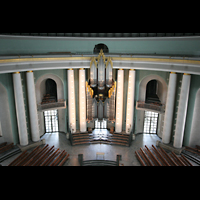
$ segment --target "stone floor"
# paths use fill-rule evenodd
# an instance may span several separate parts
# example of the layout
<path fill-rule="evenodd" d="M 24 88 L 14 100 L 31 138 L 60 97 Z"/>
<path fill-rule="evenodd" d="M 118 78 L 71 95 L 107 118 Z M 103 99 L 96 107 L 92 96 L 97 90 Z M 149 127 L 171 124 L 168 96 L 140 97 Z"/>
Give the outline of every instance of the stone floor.
<path fill-rule="evenodd" d="M 79 166 L 78 158 L 78 154 L 83 154 L 83 159 L 86 160 L 91 160 L 96 159 L 96 154 L 97 152 L 101 152 L 105 153 L 104 158 L 106 160 L 116 160 L 116 155 L 120 154 L 122 157 L 120 163 L 124 165 L 125 166 L 141 166 L 135 155 L 135 151 L 140 149 L 138 148 L 142 147 L 143 149 L 146 144 L 150 148 L 152 144 L 156 147 L 156 142 L 157 140 L 161 140 L 157 135 L 151 134 L 140 134 L 136 135 L 135 139 L 132 143 L 130 147 L 119 146 L 115 145 L 101 144 L 79 145 L 75 146 L 71 146 L 70 141 L 65 137 L 67 136 L 63 133 L 47 133 L 41 137 L 41 139 L 45 139 L 47 144 L 51 146 L 55 145 L 55 148 L 60 148 L 61 150 L 65 150 L 66 152 L 70 154 L 70 155 L 64 166 Z M 11 162 L 18 156 L 21 154 L 17 154 L 6 160 L 1 163 L 4 166 L 6 166 Z M 99 131 L 99 134 L 107 134 L 102 132 L 102 130 L 95 131 L 95 133 L 98 134 L 97 132 Z M 32 152 L 32 149 L 28 150 Z"/>
<path fill-rule="evenodd" d="M 101 144 L 79 145 L 75 146 L 71 146 L 70 141 L 65 137 L 67 136 L 63 133 L 47 133 L 40 138 L 46 140 L 46 144 L 49 144 L 49 146 L 55 146 L 55 148 L 60 148 L 61 150 L 65 150 L 66 152 L 70 154 L 69 158 L 64 165 L 65 166 L 79 166 L 78 158 L 78 154 L 83 154 L 83 159 L 86 160 L 91 160 L 96 159 L 96 154 L 97 152 L 101 152 L 105 153 L 104 158 L 106 160 L 116 160 L 116 155 L 120 154 L 122 157 L 120 164 L 122 164 L 125 166 L 141 166 L 135 155 L 135 151 L 141 147 L 143 148 L 146 144 L 149 148 L 152 144 L 155 146 L 157 140 L 161 140 L 157 135 L 149 134 L 138 134 L 135 139 L 132 143 L 130 147 L 119 146 L 115 145 Z M 16 157 L 21 154 L 17 154 L 6 160 L 1 163 L 4 166 L 6 166 L 16 158 Z M 99 131 L 99 135 L 100 134 L 107 134 L 101 131 L 103 130 L 99 130 L 95 132 L 96 133 Z M 28 150 L 32 152 L 32 149 Z"/>

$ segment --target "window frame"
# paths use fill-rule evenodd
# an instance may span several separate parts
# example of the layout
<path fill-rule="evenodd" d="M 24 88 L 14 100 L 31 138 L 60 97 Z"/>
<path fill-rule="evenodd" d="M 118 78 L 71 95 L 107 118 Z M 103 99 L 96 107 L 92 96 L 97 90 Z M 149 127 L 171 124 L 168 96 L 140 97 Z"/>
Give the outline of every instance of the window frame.
<path fill-rule="evenodd" d="M 157 134 L 158 129 L 159 113 L 154 112 L 146 110 L 144 112 L 144 118 L 143 129 L 143 133 L 146 134 Z M 155 125 L 155 123 L 153 123 L 154 119 L 157 119 L 156 124 L 156 127 Z M 152 131 L 152 126 L 154 126 L 155 127 L 154 130 L 156 131 Z M 148 120 L 149 117 L 149 123 L 146 122 L 146 118 Z M 147 129 L 148 127 L 148 131 Z M 156 115 L 158 116 L 155 116 Z"/>

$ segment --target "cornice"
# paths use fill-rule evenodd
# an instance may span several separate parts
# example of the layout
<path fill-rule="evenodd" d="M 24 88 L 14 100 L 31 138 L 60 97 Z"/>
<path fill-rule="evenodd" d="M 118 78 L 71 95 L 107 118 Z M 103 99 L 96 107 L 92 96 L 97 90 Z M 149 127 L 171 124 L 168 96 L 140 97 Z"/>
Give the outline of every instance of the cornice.
<path fill-rule="evenodd" d="M 180 56 L 179 59 L 173 58 L 167 57 L 169 58 L 149 57 L 151 56 L 143 57 L 135 57 L 137 56 L 131 57 L 129 54 L 127 57 L 123 56 L 117 56 L 103 55 L 106 62 L 106 65 L 110 62 L 114 70 L 119 68 L 126 69 L 132 69 L 151 70 L 162 71 L 175 72 L 195 74 L 200 74 L 200 60 L 196 60 L 199 58 L 194 58 L 194 60 L 190 57 L 185 58 Z M 90 68 L 90 65 L 94 62 L 98 55 L 82 55 L 80 56 L 56 57 L 45 57 L 36 58 L 32 57 L 28 58 L 23 58 L 23 55 L 19 58 L 14 58 L 6 59 L 5 56 L 2 60 L 0 57 L 0 73 L 10 73 L 18 71 L 23 71 L 53 69 L 58 69 L 81 68 Z"/>

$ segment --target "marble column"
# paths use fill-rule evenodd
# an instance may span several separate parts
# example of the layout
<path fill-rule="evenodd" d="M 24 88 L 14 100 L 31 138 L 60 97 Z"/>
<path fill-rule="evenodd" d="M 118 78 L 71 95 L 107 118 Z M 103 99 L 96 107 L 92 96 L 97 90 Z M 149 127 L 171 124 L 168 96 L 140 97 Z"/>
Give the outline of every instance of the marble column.
<path fill-rule="evenodd" d="M 14 91 L 15 101 L 16 111 L 17 119 L 18 129 L 20 145 L 24 146 L 27 145 L 28 145 L 28 138 L 27 127 L 26 120 L 25 109 L 23 93 L 22 87 L 21 76 L 19 72 L 15 72 L 14 74 L 13 72 L 13 81 Z"/>
<path fill-rule="evenodd" d="M 175 134 L 174 137 L 174 141 L 173 146 L 176 148 L 181 148 L 182 146 L 183 139 L 185 127 L 185 124 L 187 112 L 188 101 L 189 95 L 190 84 L 191 76 L 192 75 L 184 73 L 182 81 L 182 84 L 181 89 L 179 102 L 178 109 L 176 124 Z"/>
<path fill-rule="evenodd" d="M 177 74 L 175 72 L 171 72 L 169 77 L 169 81 L 168 88 L 166 104 L 165 109 L 164 124 L 162 138 L 162 142 L 166 144 L 170 143 L 171 134 L 172 126 L 173 113 L 174 109 L 175 97 L 176 88 Z"/>
<path fill-rule="evenodd" d="M 127 96 L 127 100 L 126 117 L 126 133 L 127 133 L 131 134 L 130 133 L 133 127 L 134 110 L 134 102 L 135 86 L 135 71 L 134 69 L 130 69 L 129 72 L 128 89 Z"/>
<path fill-rule="evenodd" d="M 123 95 L 124 79 L 124 73 L 123 69 L 119 69 L 118 71 L 117 80 L 117 91 L 116 108 L 116 115 L 115 128 L 115 132 L 119 132 L 118 133 L 122 132 L 122 124 L 123 108 Z"/>
<path fill-rule="evenodd" d="M 68 109 L 69 123 L 70 131 L 71 129 L 72 133 L 75 133 L 76 131 L 76 114 L 75 97 L 75 90 L 74 75 L 74 71 L 71 67 L 68 71 Z"/>
<path fill-rule="evenodd" d="M 34 75 L 32 71 L 29 71 L 26 73 L 27 85 L 28 100 L 29 106 L 29 113 L 30 119 L 31 133 L 32 141 L 35 142 L 39 141 L 40 139 L 39 129 L 38 118 L 37 108 L 36 99 L 35 86 L 34 79 Z"/>
<path fill-rule="evenodd" d="M 85 132 L 86 130 L 86 90 L 85 85 L 86 81 L 85 76 L 85 70 L 82 68 L 80 68 L 79 71 L 79 114 L 80 128 L 80 132 Z"/>

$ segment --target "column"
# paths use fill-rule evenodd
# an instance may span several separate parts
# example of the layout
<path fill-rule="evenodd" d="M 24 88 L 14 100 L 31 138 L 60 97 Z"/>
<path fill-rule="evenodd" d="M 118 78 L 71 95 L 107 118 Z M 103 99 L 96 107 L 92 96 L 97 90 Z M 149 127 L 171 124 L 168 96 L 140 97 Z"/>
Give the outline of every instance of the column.
<path fill-rule="evenodd" d="M 181 148 L 182 146 L 183 139 L 185 127 L 186 116 L 187 112 L 187 108 L 189 95 L 190 83 L 191 75 L 184 73 L 182 81 L 182 84 L 181 89 L 179 102 L 178 109 L 176 125 L 174 140 L 173 146 L 176 148 Z"/>
<path fill-rule="evenodd" d="M 36 100 L 35 87 L 33 71 L 29 71 L 26 73 L 27 83 L 28 100 L 29 104 L 29 114 L 30 118 L 31 132 L 32 141 L 35 142 L 39 141 L 40 139 L 39 131 L 38 118 L 37 107 Z"/>
<path fill-rule="evenodd" d="M 175 72 L 171 72 L 170 75 L 169 79 L 168 90 L 166 104 L 165 109 L 164 124 L 162 138 L 162 142 L 166 144 L 170 143 L 171 134 L 172 126 L 173 113 L 174 109 L 175 98 L 176 86 L 177 74 Z"/>
<path fill-rule="evenodd" d="M 76 115 L 75 98 L 75 93 L 74 76 L 74 71 L 71 67 L 68 71 L 68 107 L 69 115 L 68 113 L 69 119 L 69 123 L 70 131 L 71 129 L 72 133 L 75 133 L 76 131 Z"/>
<path fill-rule="evenodd" d="M 118 133 L 122 132 L 122 123 L 123 107 L 123 94 L 124 78 L 124 73 L 123 69 L 119 69 L 118 71 L 117 82 L 117 91 L 116 108 L 116 115 L 115 128 L 115 132 L 119 132 Z"/>
<path fill-rule="evenodd" d="M 79 114 L 80 128 L 80 132 L 85 132 L 86 130 L 86 96 L 85 81 L 86 83 L 85 76 L 85 70 L 82 68 L 80 68 L 79 71 Z"/>
<path fill-rule="evenodd" d="M 17 119 L 18 129 L 20 145 L 24 146 L 27 145 L 28 145 L 28 139 L 27 128 L 26 119 L 24 103 L 23 92 L 22 87 L 21 76 L 19 72 L 15 72 L 14 74 L 13 72 L 13 83 L 14 89 L 15 101 L 16 111 Z"/>
<path fill-rule="evenodd" d="M 126 133 L 130 133 L 133 127 L 134 110 L 134 102 L 135 86 L 135 71 L 134 69 L 130 69 L 129 72 L 129 80 L 128 85 L 127 100 L 126 117 Z"/>

